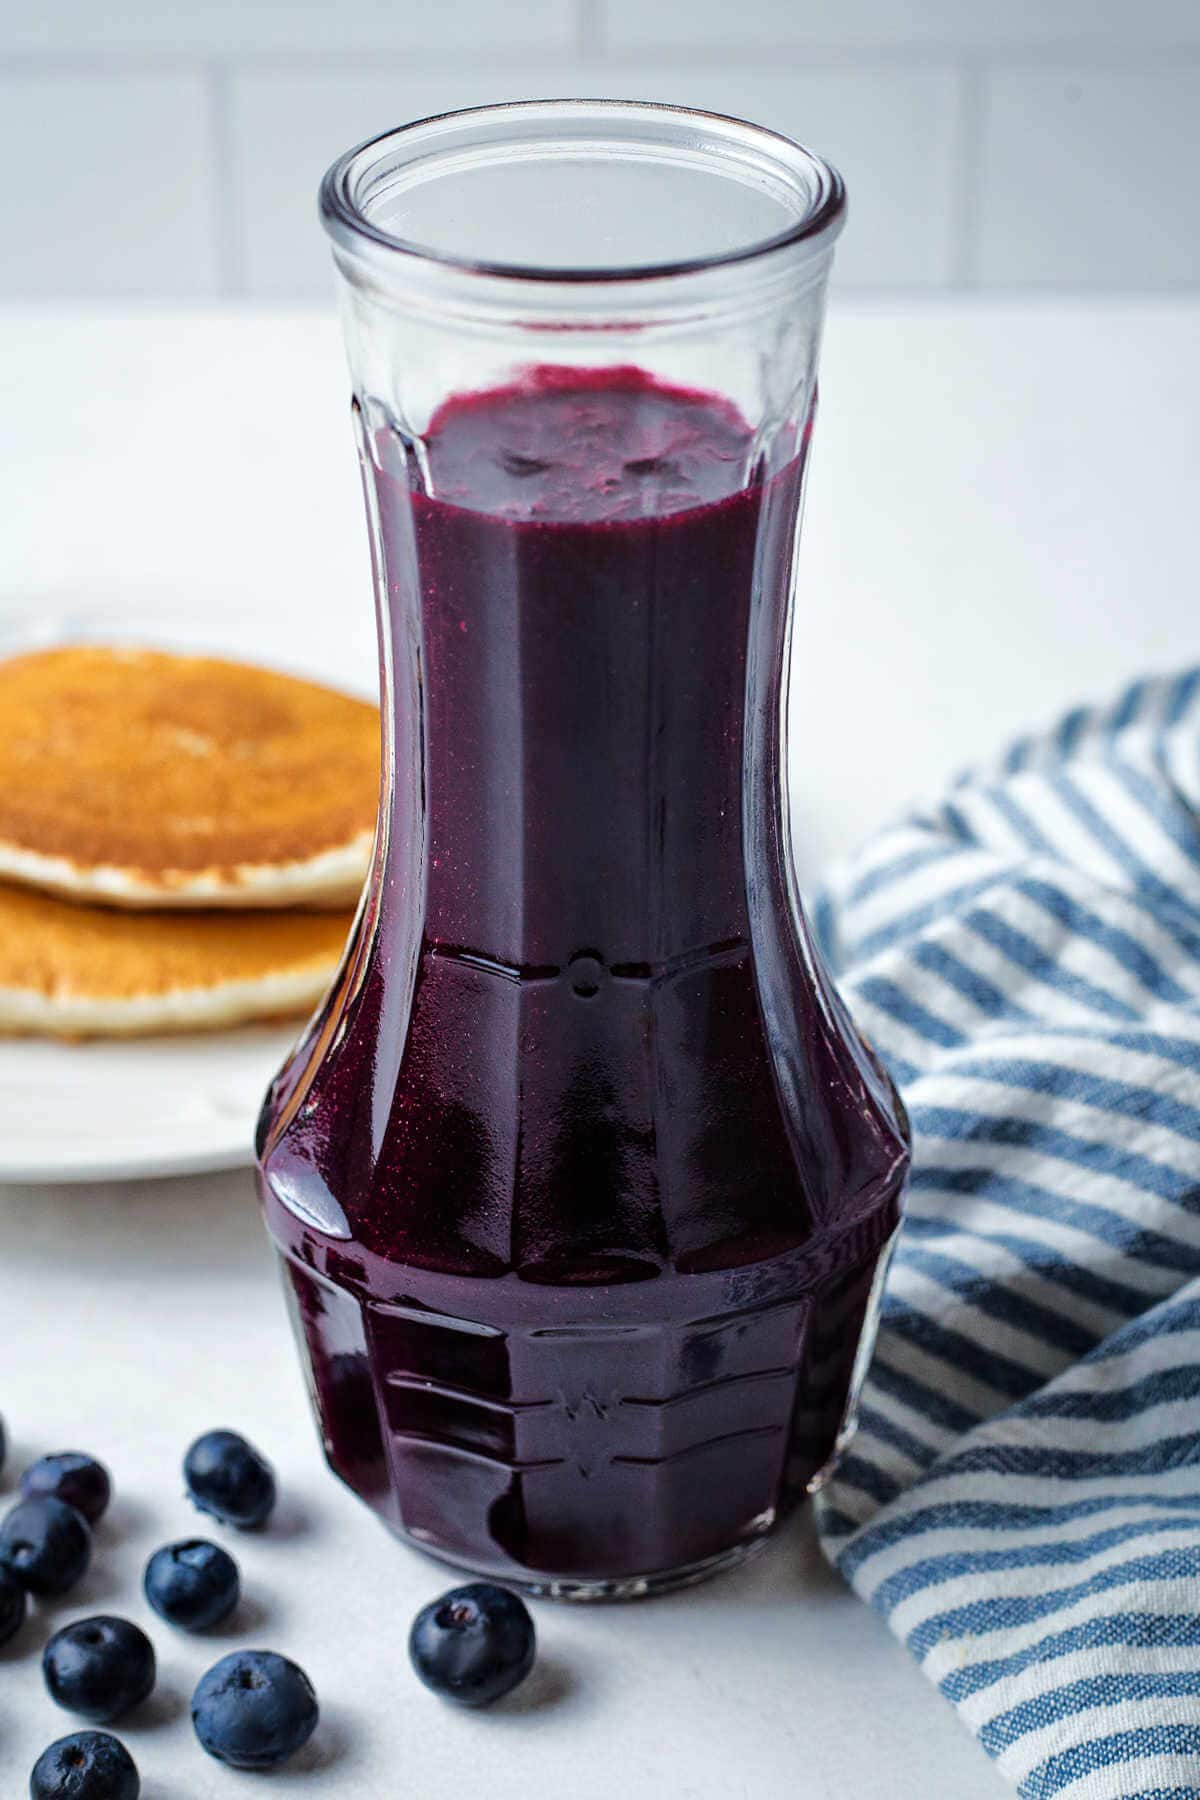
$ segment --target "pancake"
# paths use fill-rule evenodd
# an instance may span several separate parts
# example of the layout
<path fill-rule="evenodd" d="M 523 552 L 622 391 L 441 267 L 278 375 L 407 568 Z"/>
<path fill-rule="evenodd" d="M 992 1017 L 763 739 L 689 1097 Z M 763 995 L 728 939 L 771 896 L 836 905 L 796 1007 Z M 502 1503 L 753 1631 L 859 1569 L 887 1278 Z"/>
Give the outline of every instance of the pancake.
<path fill-rule="evenodd" d="M 69 1037 L 124 1036 L 220 1028 L 248 1021 L 306 1013 L 320 1000 L 337 967 L 352 917 L 349 912 L 132 912 L 77 904 L 0 882 L 0 1033 Z"/>
<path fill-rule="evenodd" d="M 369 864 L 379 781 L 379 721 L 376 707 L 322 686 L 248 665 L 146 649 L 87 645 L 53 648 L 0 661 L 0 875 L 81 900 L 131 907 L 345 906 L 356 900 Z"/>

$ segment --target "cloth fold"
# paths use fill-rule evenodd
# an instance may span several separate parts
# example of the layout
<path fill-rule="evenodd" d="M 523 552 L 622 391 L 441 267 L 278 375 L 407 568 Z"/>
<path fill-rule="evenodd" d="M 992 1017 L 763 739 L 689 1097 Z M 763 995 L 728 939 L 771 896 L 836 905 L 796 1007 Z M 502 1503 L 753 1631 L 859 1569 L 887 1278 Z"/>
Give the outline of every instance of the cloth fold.
<path fill-rule="evenodd" d="M 1200 1800 L 1200 669 L 1132 685 L 1111 705 L 1073 710 L 1053 731 L 1019 740 L 997 765 L 962 777 L 940 807 L 889 830 L 835 877 L 817 910 L 817 923 L 852 1009 L 899 1081 L 914 1124 L 914 1171 L 854 1443 L 818 1505 L 818 1525 L 828 1558 L 884 1617 L 1026 1800 Z"/>

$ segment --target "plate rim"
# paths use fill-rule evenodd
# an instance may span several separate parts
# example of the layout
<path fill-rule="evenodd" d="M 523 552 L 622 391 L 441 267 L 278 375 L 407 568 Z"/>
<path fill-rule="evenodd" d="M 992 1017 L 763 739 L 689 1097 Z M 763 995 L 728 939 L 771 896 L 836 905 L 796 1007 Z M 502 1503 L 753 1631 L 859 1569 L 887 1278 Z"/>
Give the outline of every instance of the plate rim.
<path fill-rule="evenodd" d="M 128 1144 L 107 1160 L 90 1152 L 73 1159 L 47 1157 L 24 1161 L 0 1156 L 0 1186 L 41 1186 L 96 1183 L 117 1180 L 146 1180 L 231 1171 L 254 1166 L 253 1142 L 238 1142 L 147 1151 L 141 1156 Z"/>

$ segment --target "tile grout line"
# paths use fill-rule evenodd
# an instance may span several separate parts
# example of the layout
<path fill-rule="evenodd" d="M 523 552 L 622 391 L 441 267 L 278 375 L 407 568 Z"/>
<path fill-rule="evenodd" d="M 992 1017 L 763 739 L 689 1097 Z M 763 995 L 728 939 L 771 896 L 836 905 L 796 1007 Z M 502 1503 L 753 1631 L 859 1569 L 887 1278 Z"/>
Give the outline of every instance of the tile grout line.
<path fill-rule="evenodd" d="M 675 64 L 682 59 L 697 67 L 789 66 L 802 68 L 900 70 L 934 65 L 962 67 L 969 64 L 1018 69 L 1056 69 L 1080 67 L 1090 71 L 1124 70 L 1133 65 L 1153 68 L 1200 64 L 1200 42 L 1193 40 L 1098 39 L 1066 38 L 1025 45 L 1013 42 L 977 46 L 961 39 L 855 42 L 834 37 L 809 38 L 801 36 L 724 43 L 665 37 L 642 43 L 616 40 L 603 30 L 589 48 L 614 62 Z M 589 0 L 599 14 L 605 0 Z M 446 52 L 434 54 L 445 61 Z"/>
<path fill-rule="evenodd" d="M 977 61 L 961 65 L 960 76 L 956 153 L 952 165 L 951 240 L 946 286 L 973 289 L 978 285 L 978 253 L 981 205 L 981 175 L 986 87 L 986 67 Z"/>
<path fill-rule="evenodd" d="M 210 122 L 213 144 L 213 181 L 218 268 L 221 292 L 224 298 L 239 299 L 247 297 L 248 289 L 242 216 L 233 132 L 231 96 L 231 73 L 227 64 L 218 60 L 209 63 L 206 70 Z"/>
<path fill-rule="evenodd" d="M 428 45 L 414 51 L 386 41 L 349 50 L 248 48 L 236 52 L 237 68 L 257 74 L 353 73 L 366 68 L 429 69 L 568 65 L 581 54 L 617 64 L 675 66 L 681 61 L 694 68 L 792 68 L 833 72 L 862 68 L 876 72 L 933 66 L 1059 69 L 1067 67 L 1099 72 L 1200 65 L 1200 44 L 1193 41 L 1175 42 L 1058 40 L 1030 46 L 971 47 L 960 41 L 850 44 L 834 39 L 809 41 L 799 38 L 727 45 L 665 39 L 644 45 L 613 43 L 603 28 L 603 0 L 576 0 L 575 29 L 570 43 L 460 49 Z M 209 68 L 223 66 L 223 52 L 130 48 L 110 50 L 0 50 L 0 75 L 111 75 L 186 72 L 207 58 Z"/>
<path fill-rule="evenodd" d="M 575 53 L 586 62 L 596 58 L 602 54 L 604 46 L 601 13 L 602 0 L 576 0 Z"/>

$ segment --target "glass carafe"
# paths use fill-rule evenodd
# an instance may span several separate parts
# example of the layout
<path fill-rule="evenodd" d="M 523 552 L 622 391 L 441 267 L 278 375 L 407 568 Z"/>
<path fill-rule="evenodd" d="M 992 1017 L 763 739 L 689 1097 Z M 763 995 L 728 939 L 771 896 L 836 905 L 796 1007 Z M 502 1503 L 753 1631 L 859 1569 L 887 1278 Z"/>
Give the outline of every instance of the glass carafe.
<path fill-rule="evenodd" d="M 270 1091 L 259 1128 L 260 1180 L 330 1465 L 396 1532 L 451 1563 L 557 1596 L 634 1595 L 693 1579 L 747 1555 L 827 1471 L 847 1433 L 907 1164 L 906 1126 L 894 1089 L 844 1011 L 812 941 L 795 888 L 782 750 L 795 554 L 827 275 L 845 204 L 840 178 L 815 156 L 769 131 L 707 114 L 618 102 L 543 102 L 446 115 L 392 132 L 340 159 L 325 180 L 321 206 L 337 264 L 374 567 L 380 641 L 384 773 L 373 871 L 336 986 Z"/>

